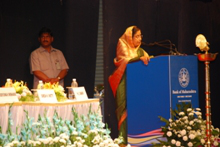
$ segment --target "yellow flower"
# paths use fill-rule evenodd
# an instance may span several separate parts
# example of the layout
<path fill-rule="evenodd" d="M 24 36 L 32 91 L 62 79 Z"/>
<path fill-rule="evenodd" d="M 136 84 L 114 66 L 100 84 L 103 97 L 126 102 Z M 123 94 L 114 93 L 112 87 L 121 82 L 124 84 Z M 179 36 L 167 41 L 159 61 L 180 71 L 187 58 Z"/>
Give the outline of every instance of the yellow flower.
<path fill-rule="evenodd" d="M 44 85 L 44 89 L 52 89 L 52 87 L 51 83 L 45 83 Z"/>

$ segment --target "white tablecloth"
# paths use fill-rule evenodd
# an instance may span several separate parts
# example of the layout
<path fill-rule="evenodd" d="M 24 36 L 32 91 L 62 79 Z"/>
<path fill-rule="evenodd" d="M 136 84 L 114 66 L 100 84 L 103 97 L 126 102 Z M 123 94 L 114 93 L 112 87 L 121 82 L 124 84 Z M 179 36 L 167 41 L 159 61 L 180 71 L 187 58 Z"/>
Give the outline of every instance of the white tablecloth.
<path fill-rule="evenodd" d="M 24 110 L 28 111 L 28 113 L 29 117 L 33 117 L 35 122 L 36 120 L 37 122 L 39 114 L 42 116 L 46 113 L 46 116 L 50 118 L 52 120 L 55 110 L 58 114 L 58 116 L 62 117 L 63 120 L 73 120 L 72 109 L 73 106 L 79 115 L 87 115 L 89 111 L 90 105 L 93 112 L 97 112 L 100 116 L 101 114 L 100 106 L 99 101 L 99 99 L 89 99 L 87 100 L 79 101 L 69 100 L 65 102 L 51 103 L 31 102 L 18 102 L 14 103 L 11 109 L 12 115 L 13 125 L 12 129 L 15 134 L 16 132 L 16 127 L 22 125 L 26 118 L 26 114 L 25 114 Z M 8 114 L 9 108 L 11 104 L 1 104 L 0 102 L 0 125 L 2 128 L 2 133 L 5 133 L 7 129 L 8 125 Z M 21 129 L 17 130 L 20 131 L 20 130 Z"/>

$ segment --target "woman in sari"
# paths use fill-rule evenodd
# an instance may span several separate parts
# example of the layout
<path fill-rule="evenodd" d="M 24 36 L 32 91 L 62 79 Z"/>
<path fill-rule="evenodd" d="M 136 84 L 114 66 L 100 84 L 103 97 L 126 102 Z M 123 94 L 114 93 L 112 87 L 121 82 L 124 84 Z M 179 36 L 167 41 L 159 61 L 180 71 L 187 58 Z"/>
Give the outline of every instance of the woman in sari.
<path fill-rule="evenodd" d="M 115 98 L 116 98 L 116 113 L 118 121 L 118 125 L 119 135 L 122 135 L 124 140 L 123 144 L 127 144 L 127 123 L 126 119 L 127 119 L 126 98 L 126 79 L 125 70 L 128 63 L 135 61 L 142 60 L 145 65 L 147 65 L 150 59 L 148 54 L 141 48 L 140 47 L 142 38 L 141 31 L 138 27 L 134 26 L 132 26 L 127 28 L 124 34 L 119 38 L 117 46 L 116 57 L 114 60 L 114 63 L 116 67 L 116 69 L 113 74 L 109 77 L 109 82 Z"/>

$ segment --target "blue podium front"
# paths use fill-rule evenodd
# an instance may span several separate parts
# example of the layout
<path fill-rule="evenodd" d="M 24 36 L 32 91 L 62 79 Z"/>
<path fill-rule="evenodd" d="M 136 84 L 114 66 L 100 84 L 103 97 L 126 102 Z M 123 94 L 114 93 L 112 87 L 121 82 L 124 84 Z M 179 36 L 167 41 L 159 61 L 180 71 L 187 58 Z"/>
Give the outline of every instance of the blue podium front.
<path fill-rule="evenodd" d="M 134 146 L 149 146 L 153 142 L 158 141 L 155 139 L 162 139 L 162 135 L 160 127 L 166 125 L 157 117 L 160 116 L 169 119 L 171 115 L 170 113 L 170 109 L 175 109 L 177 103 L 186 102 L 190 102 L 194 108 L 199 107 L 198 96 L 198 61 L 196 56 L 191 55 L 189 56 L 160 56 L 152 58 L 148 65 L 144 65 L 142 61 L 135 62 L 127 64 L 126 74 L 126 78 L 127 111 L 128 115 L 127 119 L 128 139 L 128 143 Z"/>

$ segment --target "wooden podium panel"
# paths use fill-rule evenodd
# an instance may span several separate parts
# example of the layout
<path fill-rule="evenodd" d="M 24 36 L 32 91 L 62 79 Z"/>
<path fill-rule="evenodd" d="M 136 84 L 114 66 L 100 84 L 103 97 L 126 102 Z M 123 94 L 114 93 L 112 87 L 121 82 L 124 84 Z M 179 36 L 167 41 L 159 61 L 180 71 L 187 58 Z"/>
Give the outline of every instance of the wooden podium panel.
<path fill-rule="evenodd" d="M 197 57 L 192 55 L 193 56 L 159 56 L 151 59 L 151 60 L 147 66 L 141 61 L 136 62 L 128 64 L 126 71 L 126 82 L 127 90 L 126 94 L 127 96 L 128 126 L 128 143 L 134 146 L 147 146 L 157 139 L 163 137 L 159 128 L 164 125 L 157 116 L 161 116 L 168 119 L 171 115 L 170 112 L 170 108 L 175 109 L 177 103 L 184 102 L 191 102 L 194 108 L 196 108 L 199 106 L 198 101 L 198 62 Z"/>

